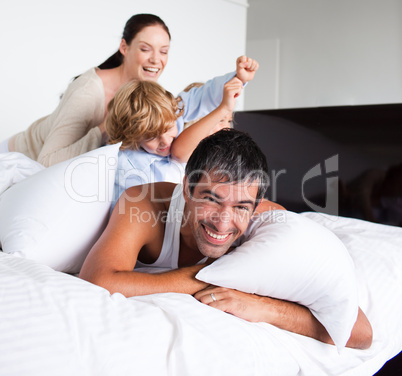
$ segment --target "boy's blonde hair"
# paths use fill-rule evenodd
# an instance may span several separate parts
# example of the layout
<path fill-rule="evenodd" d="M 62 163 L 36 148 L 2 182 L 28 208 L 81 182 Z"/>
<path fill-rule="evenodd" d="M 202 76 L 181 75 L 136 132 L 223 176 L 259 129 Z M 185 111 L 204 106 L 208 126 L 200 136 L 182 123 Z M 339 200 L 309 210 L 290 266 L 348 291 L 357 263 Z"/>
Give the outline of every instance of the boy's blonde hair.
<path fill-rule="evenodd" d="M 172 94 L 156 82 L 148 81 L 131 81 L 119 89 L 112 100 L 108 103 L 108 113 L 105 122 L 105 127 L 111 144 L 122 142 L 121 149 L 128 149 L 138 150 L 142 141 L 147 139 L 151 139 L 165 133 L 182 114 L 183 110 L 180 100 L 175 98 Z"/>

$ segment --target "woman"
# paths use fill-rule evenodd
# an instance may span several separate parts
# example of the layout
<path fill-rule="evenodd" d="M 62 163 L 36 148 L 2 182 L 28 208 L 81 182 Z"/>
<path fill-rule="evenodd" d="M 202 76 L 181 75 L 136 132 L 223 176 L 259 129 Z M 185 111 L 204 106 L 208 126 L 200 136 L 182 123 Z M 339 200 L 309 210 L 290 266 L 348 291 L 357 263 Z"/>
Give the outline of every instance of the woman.
<path fill-rule="evenodd" d="M 162 73 L 167 62 L 171 36 L 168 28 L 160 18 L 151 14 L 138 14 L 130 18 L 126 24 L 118 51 L 98 67 L 92 68 L 75 79 L 68 87 L 63 95 L 59 104 L 53 113 L 36 121 L 25 131 L 11 137 L 5 145 L 8 150 L 22 153 L 46 166 L 52 165 L 97 148 L 104 144 L 107 138 L 103 123 L 106 113 L 107 105 L 119 88 L 132 79 L 156 81 Z"/>

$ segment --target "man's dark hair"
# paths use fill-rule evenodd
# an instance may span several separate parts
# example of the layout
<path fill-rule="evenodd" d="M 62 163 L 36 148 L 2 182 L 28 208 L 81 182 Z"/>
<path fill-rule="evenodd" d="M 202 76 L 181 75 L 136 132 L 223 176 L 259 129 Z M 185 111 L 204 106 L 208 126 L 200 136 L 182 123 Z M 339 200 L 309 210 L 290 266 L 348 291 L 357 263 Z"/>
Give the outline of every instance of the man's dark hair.
<path fill-rule="evenodd" d="M 235 183 L 247 181 L 251 182 L 257 181 L 259 186 L 256 199 L 258 203 L 263 198 L 269 184 L 268 168 L 266 158 L 262 151 L 250 136 L 243 132 L 233 129 L 223 129 L 202 140 L 192 154 L 187 163 L 185 171 L 189 183 L 190 193 L 192 194 L 195 187 L 202 177 L 208 174 L 214 178 L 216 182 Z"/>

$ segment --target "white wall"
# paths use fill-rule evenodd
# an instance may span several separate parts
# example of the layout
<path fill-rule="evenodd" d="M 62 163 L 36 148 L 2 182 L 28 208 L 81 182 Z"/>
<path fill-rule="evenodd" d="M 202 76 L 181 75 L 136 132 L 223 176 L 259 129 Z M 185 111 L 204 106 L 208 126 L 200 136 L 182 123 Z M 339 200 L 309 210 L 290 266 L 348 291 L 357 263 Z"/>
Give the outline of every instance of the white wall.
<path fill-rule="evenodd" d="M 402 102 L 402 0 L 249 0 L 247 39 L 247 53 L 260 61 L 261 68 L 253 84 L 248 88 L 245 98 L 245 109 L 261 109 L 389 103 Z"/>
<path fill-rule="evenodd" d="M 60 95 L 73 77 L 94 66 L 98 65 L 118 49 L 124 25 L 128 18 L 137 13 L 153 13 L 159 15 L 169 27 L 172 37 L 171 47 L 168 64 L 159 82 L 175 95 L 188 84 L 195 81 L 205 81 L 210 78 L 234 70 L 236 58 L 245 53 L 247 0 L 155 0 L 151 1 L 127 0 L 20 0 L 15 2 L 1 1 L 0 6 L 0 70 L 2 74 L 0 89 L 0 141 L 28 127 L 33 121 L 51 112 L 56 107 Z M 238 109 L 243 107 L 241 98 Z"/>

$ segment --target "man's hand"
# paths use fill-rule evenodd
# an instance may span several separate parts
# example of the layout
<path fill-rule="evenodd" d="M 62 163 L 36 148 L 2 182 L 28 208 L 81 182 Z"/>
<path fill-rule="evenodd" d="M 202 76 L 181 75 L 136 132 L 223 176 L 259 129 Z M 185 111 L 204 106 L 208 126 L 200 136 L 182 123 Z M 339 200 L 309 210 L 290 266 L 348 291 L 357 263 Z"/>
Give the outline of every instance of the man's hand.
<path fill-rule="evenodd" d="M 203 303 L 251 322 L 265 322 L 273 325 L 279 328 L 316 339 L 327 344 L 334 344 L 328 333 L 322 324 L 313 316 L 308 308 L 292 302 L 251 294 L 245 293 L 235 290 L 213 286 L 208 287 L 196 293 L 194 297 Z M 371 346 L 373 333 L 370 323 L 361 309 L 359 307 L 358 317 L 354 326 L 349 340 L 345 347 L 361 349 L 366 349 Z"/>
<path fill-rule="evenodd" d="M 243 83 L 244 84 L 250 81 L 254 78 L 254 76 L 259 67 L 259 65 L 257 61 L 248 57 L 244 55 L 239 57 L 236 61 L 236 75 Z"/>
<path fill-rule="evenodd" d="M 260 322 L 267 321 L 267 319 L 264 315 L 264 307 L 266 307 L 262 301 L 262 297 L 252 294 L 241 292 L 236 290 L 213 286 L 210 286 L 196 293 L 194 297 L 201 302 L 210 306 L 248 321 L 255 322 Z"/>

